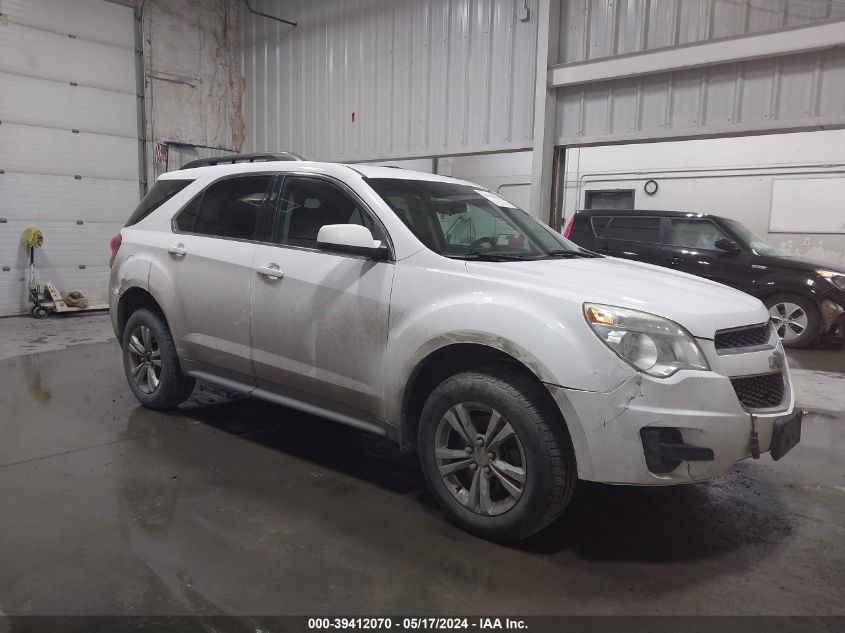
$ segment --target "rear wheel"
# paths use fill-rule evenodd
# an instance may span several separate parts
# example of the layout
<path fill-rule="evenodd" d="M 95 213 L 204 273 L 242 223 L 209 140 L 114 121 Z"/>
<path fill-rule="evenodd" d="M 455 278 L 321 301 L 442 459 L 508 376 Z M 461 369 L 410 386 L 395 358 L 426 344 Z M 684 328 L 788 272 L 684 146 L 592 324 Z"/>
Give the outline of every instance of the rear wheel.
<path fill-rule="evenodd" d="M 518 540 L 537 532 L 559 516 L 570 499 L 577 477 L 574 455 L 564 423 L 550 402 L 542 386 L 508 370 L 493 369 L 461 373 L 447 379 L 432 392 L 423 408 L 420 423 L 418 443 L 422 468 L 428 484 L 438 501 L 461 527 L 486 538 L 502 541 Z"/>
<path fill-rule="evenodd" d="M 813 302 L 800 295 L 794 294 L 778 294 L 766 299 L 765 303 L 769 311 L 774 327 L 782 341 L 784 346 L 790 348 L 803 348 L 813 344 L 818 340 L 820 334 L 821 320 L 818 309 Z"/>
<path fill-rule="evenodd" d="M 166 323 L 160 314 L 146 309 L 140 309 L 131 315 L 124 329 L 122 344 L 124 368 L 131 389 L 136 397 L 143 405 L 153 409 L 167 409 L 175 407 L 189 397 L 195 384 L 194 379 L 186 376 L 182 373 L 173 340 Z"/>

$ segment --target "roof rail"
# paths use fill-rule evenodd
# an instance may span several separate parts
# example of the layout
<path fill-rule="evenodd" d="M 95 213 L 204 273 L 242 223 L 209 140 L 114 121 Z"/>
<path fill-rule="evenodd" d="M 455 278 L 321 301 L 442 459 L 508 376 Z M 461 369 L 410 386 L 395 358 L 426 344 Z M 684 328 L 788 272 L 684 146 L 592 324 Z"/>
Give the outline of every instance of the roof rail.
<path fill-rule="evenodd" d="M 224 164 L 282 161 L 301 161 L 306 159 L 292 152 L 279 152 L 277 153 L 264 153 L 236 154 L 206 158 L 194 160 L 187 163 L 179 169 L 187 169 Z"/>

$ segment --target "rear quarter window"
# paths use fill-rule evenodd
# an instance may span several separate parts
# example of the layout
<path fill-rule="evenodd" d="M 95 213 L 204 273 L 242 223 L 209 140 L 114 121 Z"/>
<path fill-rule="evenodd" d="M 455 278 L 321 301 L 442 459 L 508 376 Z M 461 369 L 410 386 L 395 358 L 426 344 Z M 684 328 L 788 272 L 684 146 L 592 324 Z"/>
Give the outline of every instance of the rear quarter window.
<path fill-rule="evenodd" d="M 143 198 L 130 216 L 125 226 L 128 227 L 138 223 L 171 198 L 194 181 L 191 179 L 159 179 Z"/>

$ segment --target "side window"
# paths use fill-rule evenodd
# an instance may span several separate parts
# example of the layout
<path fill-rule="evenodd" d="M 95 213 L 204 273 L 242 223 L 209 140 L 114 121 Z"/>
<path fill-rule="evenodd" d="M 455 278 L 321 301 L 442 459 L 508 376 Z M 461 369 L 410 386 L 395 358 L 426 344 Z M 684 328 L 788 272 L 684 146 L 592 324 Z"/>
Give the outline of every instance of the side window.
<path fill-rule="evenodd" d="M 634 242 L 659 243 L 659 235 L 660 219 L 651 217 L 623 216 L 614 216 L 605 227 L 602 233 L 601 237 L 607 239 L 613 239 L 630 241 Z"/>
<path fill-rule="evenodd" d="M 215 183 L 208 187 L 202 195 L 198 196 L 185 207 L 176 220 L 177 227 L 181 230 L 206 235 L 242 239 L 253 239 L 261 207 L 264 201 L 267 189 L 272 177 L 268 175 L 229 178 Z"/>
<path fill-rule="evenodd" d="M 317 248 L 317 236 L 323 225 L 338 224 L 354 224 L 364 226 L 370 230 L 375 240 L 385 240 L 381 230 L 367 212 L 363 210 L 355 200 L 338 186 L 322 179 L 290 176 L 285 179 L 273 230 L 273 243 Z"/>
<path fill-rule="evenodd" d="M 192 232 L 197 217 L 204 192 L 201 192 L 188 203 L 179 214 L 176 219 L 176 225 L 179 230 L 185 232 Z"/>
<path fill-rule="evenodd" d="M 710 250 L 716 250 L 715 243 L 718 239 L 725 237 L 718 227 L 709 220 L 687 219 L 672 219 L 669 244 L 677 246 Z"/>

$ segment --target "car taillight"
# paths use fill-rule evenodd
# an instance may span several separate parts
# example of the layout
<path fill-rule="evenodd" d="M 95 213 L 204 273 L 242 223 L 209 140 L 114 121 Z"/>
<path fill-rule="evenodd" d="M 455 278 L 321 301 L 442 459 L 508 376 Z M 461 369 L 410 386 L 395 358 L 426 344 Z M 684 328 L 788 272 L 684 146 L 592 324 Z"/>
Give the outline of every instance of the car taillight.
<path fill-rule="evenodd" d="M 564 237 L 568 239 L 570 238 L 570 235 L 572 231 L 575 216 L 573 215 L 568 224 L 566 229 L 564 233 Z"/>
<path fill-rule="evenodd" d="M 119 233 L 113 237 L 110 242 L 111 256 L 109 262 L 109 267 L 113 266 L 113 264 L 119 249 L 122 243 L 122 235 Z"/>

